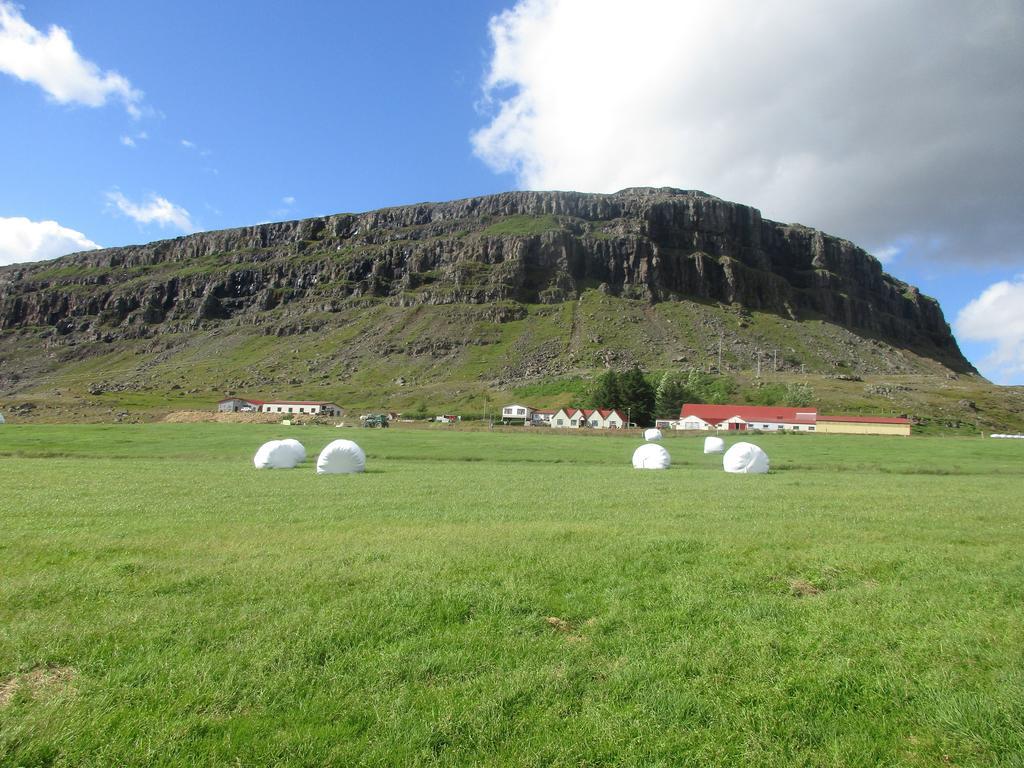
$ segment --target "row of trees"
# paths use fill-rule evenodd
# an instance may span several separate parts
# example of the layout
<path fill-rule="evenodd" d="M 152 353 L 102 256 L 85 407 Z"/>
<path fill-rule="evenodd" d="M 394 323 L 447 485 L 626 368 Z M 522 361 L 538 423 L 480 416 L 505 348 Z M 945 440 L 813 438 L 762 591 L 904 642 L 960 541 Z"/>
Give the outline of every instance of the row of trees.
<path fill-rule="evenodd" d="M 649 425 L 653 421 L 655 406 L 655 391 L 638 366 L 621 374 L 610 369 L 596 379 L 590 399 L 593 406 L 600 409 L 617 409 L 626 414 L 630 421 L 643 426 Z"/>
<path fill-rule="evenodd" d="M 590 395 L 590 402 L 594 407 L 604 409 L 617 409 L 628 415 L 630 421 L 642 426 L 648 426 L 657 418 L 677 418 L 684 403 L 726 403 L 737 400 L 737 386 L 729 377 L 711 375 L 698 370 L 680 371 L 669 371 L 663 374 L 655 388 L 637 365 L 625 373 L 609 370 L 597 378 Z M 759 405 L 785 405 L 793 407 L 806 406 L 813 402 L 814 392 L 807 384 L 773 384 L 757 388 L 740 399 Z"/>

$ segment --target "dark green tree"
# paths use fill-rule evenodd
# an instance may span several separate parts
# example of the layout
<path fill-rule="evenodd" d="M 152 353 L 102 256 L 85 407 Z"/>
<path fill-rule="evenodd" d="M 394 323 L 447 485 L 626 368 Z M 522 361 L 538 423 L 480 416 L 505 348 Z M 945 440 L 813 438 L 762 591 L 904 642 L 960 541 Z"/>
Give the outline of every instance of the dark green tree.
<path fill-rule="evenodd" d="M 653 420 L 655 404 L 655 391 L 638 366 L 618 377 L 621 399 L 618 406 L 621 411 L 626 412 L 631 421 L 641 426 L 649 426 Z"/>
<path fill-rule="evenodd" d="M 613 409 L 621 407 L 621 393 L 619 376 L 614 370 L 610 369 L 596 379 L 594 386 L 590 394 L 590 407 L 601 409 Z"/>

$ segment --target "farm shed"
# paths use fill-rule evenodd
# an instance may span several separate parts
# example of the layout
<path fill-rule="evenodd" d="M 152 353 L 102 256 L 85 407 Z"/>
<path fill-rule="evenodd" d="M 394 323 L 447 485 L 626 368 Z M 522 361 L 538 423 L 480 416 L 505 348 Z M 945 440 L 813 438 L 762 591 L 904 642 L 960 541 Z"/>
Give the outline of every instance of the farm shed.
<path fill-rule="evenodd" d="M 245 399 L 236 397 L 230 397 L 218 401 L 218 412 L 258 411 L 263 404 L 263 401 Z"/>
<path fill-rule="evenodd" d="M 911 421 L 907 418 L 893 418 L 869 416 L 819 416 L 817 422 L 819 432 L 837 434 L 864 434 L 909 436 L 911 432 Z"/>

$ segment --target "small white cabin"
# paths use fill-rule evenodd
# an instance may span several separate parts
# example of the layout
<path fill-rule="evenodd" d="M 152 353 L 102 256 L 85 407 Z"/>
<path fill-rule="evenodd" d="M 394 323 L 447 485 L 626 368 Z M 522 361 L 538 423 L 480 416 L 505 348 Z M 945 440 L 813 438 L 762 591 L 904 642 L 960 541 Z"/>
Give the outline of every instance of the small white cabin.
<path fill-rule="evenodd" d="M 524 405 L 514 404 L 512 405 L 507 405 L 502 408 L 502 413 L 501 418 L 504 423 L 520 422 L 525 423 L 533 419 L 534 409 Z"/>

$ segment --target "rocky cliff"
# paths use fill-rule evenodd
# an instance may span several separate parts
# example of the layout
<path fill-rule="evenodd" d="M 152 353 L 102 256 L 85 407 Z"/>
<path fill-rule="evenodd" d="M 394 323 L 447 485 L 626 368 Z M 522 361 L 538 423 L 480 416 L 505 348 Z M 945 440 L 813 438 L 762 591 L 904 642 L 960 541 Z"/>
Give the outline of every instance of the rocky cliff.
<path fill-rule="evenodd" d="M 0 268 L 0 329 L 106 341 L 210 327 L 227 322 L 274 326 L 267 331 L 283 335 L 302 325 L 299 312 L 271 312 L 282 307 L 317 313 L 334 313 L 359 300 L 376 300 L 403 306 L 450 304 L 502 304 L 511 313 L 506 303 L 555 304 L 577 298 L 588 289 L 653 303 L 681 299 L 737 305 L 795 320 L 821 319 L 933 359 L 954 371 L 974 371 L 959 350 L 937 303 L 883 272 L 879 262 L 852 243 L 803 226 L 782 224 L 762 218 L 758 210 L 695 191 L 638 188 L 607 195 L 558 192 L 515 192 L 438 204 L 424 204 L 203 233 L 147 244 L 75 254 L 56 261 Z"/>

